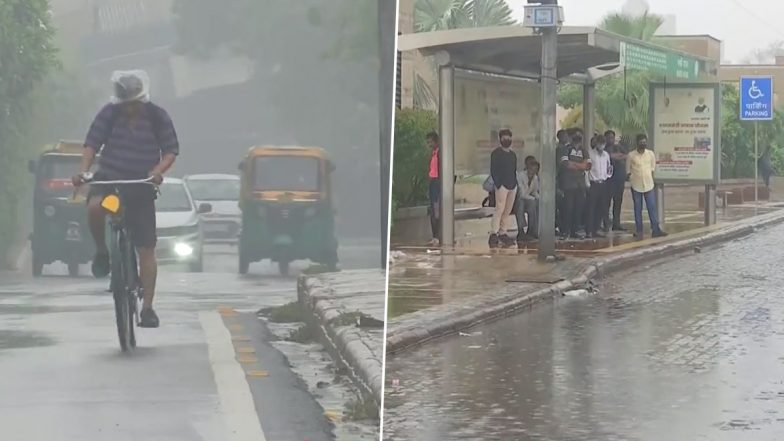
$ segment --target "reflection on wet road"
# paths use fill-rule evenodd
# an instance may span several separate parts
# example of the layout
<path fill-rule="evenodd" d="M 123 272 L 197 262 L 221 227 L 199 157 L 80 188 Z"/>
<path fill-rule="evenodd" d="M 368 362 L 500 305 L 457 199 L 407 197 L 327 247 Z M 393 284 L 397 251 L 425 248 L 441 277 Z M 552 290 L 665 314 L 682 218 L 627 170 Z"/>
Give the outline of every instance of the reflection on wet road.
<path fill-rule="evenodd" d="M 669 262 L 661 262 L 619 274 L 601 283 L 600 294 L 590 297 L 566 297 L 553 304 L 543 304 L 526 313 L 474 330 L 471 336 L 454 337 L 387 360 L 387 395 L 384 432 L 386 440 L 657 440 L 784 440 L 784 295 L 784 274 L 776 265 L 784 259 L 784 227 L 778 227 L 729 244 Z"/>
<path fill-rule="evenodd" d="M 56 275 L 34 279 L 22 274 L 0 274 L 0 439 L 12 441 L 88 441 L 149 439 L 173 441 L 278 440 L 304 439 L 331 440 L 342 432 L 324 416 L 325 410 L 292 369 L 290 361 L 270 344 L 271 334 L 254 314 L 261 307 L 282 305 L 296 300 L 296 278 L 278 276 L 276 266 L 260 264 L 247 276 L 236 275 L 236 257 L 227 252 L 210 253 L 205 259 L 205 274 L 182 273 L 175 268 L 161 267 L 156 307 L 162 320 L 160 330 L 138 330 L 139 349 L 126 356 L 119 351 L 111 294 L 105 291 L 109 282 L 83 277 L 75 279 Z M 258 360 L 256 364 L 240 366 L 240 347 Z M 349 440 L 372 439 L 365 433 L 339 438 Z M 263 370 L 264 375 L 246 376 L 243 369 Z M 221 317 L 226 306 L 237 312 L 236 317 Z M 48 273 L 65 274 L 65 268 L 54 265 Z M 367 256 L 352 256 L 356 260 L 370 261 Z M 305 268 L 305 263 L 291 269 Z"/>

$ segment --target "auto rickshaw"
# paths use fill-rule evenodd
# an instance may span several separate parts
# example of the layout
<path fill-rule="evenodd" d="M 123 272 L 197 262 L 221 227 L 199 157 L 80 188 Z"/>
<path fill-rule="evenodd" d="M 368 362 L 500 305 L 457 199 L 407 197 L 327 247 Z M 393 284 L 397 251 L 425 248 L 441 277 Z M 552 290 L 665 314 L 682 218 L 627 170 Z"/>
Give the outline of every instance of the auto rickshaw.
<path fill-rule="evenodd" d="M 35 183 L 33 199 L 33 230 L 30 236 L 32 256 L 32 271 L 34 276 L 41 276 L 44 266 L 60 260 L 67 265 L 69 275 L 73 277 L 78 276 L 80 264 L 88 263 L 93 258 L 94 246 L 90 238 L 84 197 L 75 197 L 71 178 L 79 172 L 83 146 L 81 142 L 62 141 L 43 152 L 37 161 L 30 161 L 28 169 L 35 177 Z"/>
<path fill-rule="evenodd" d="M 323 149 L 315 147 L 283 147 L 264 146 L 251 148 L 240 165 L 241 177 L 241 192 L 239 205 L 242 212 L 242 224 L 239 242 L 239 273 L 247 274 L 250 263 L 268 259 L 278 263 L 280 275 L 288 275 L 290 262 L 299 259 L 309 259 L 335 271 L 338 262 L 337 241 L 334 231 L 334 214 L 331 196 L 330 177 L 335 168 Z"/>

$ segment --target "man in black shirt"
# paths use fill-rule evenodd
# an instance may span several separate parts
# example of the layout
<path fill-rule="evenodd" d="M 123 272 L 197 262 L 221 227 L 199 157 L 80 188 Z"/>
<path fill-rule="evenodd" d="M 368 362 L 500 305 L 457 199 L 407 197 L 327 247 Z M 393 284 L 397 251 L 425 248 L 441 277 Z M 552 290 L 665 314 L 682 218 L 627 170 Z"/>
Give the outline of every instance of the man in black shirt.
<path fill-rule="evenodd" d="M 491 154 L 491 168 L 490 173 L 494 183 L 496 207 L 492 222 L 492 228 L 489 242 L 490 248 L 495 247 L 501 242 L 506 246 L 513 244 L 514 240 L 506 234 L 508 220 L 514 205 L 517 192 L 517 158 L 515 152 L 511 150 L 512 140 L 512 132 L 508 129 L 502 129 L 499 133 L 500 145 Z"/>
<path fill-rule="evenodd" d="M 564 192 L 564 213 L 562 218 L 561 235 L 578 238 L 579 223 L 581 223 L 585 202 L 587 185 L 585 172 L 590 169 L 590 160 L 582 145 L 583 143 L 582 134 L 578 132 L 573 137 L 572 144 L 565 150 L 559 160 L 562 176 L 562 188 Z"/>
<path fill-rule="evenodd" d="M 621 222 L 621 209 L 623 201 L 627 172 L 626 163 L 628 152 L 628 147 L 616 141 L 616 133 L 610 129 L 604 133 L 606 144 L 606 148 L 610 155 L 612 163 L 613 173 L 608 184 L 608 188 L 612 205 L 612 227 L 613 231 L 624 231 Z"/>

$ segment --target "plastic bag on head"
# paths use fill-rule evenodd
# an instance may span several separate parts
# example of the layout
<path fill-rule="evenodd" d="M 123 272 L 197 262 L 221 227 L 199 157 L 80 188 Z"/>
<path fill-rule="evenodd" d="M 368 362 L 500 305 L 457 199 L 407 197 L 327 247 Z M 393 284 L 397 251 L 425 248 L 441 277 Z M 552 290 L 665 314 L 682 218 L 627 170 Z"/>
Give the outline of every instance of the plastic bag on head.
<path fill-rule="evenodd" d="M 111 99 L 113 103 L 119 103 L 131 101 L 149 102 L 150 98 L 150 81 L 149 76 L 145 70 L 129 70 L 127 71 L 114 71 L 111 77 L 111 81 L 115 88 L 115 92 Z M 119 96 L 118 89 L 118 85 L 122 87 L 130 95 Z"/>

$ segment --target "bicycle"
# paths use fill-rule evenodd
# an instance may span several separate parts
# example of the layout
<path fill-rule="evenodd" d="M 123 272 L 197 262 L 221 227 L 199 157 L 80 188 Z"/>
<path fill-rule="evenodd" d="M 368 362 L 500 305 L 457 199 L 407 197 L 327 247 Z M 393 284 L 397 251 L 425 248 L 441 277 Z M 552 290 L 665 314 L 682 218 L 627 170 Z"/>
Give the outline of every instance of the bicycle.
<path fill-rule="evenodd" d="M 123 196 L 119 186 L 145 184 L 155 186 L 151 178 L 139 180 L 93 181 L 93 173 L 88 173 L 81 176 L 85 184 L 113 187 L 111 192 L 104 194 L 101 205 L 109 215 L 109 245 L 111 268 L 111 276 L 110 287 L 114 300 L 118 335 L 122 352 L 126 352 L 136 347 L 136 340 L 134 324 L 138 325 L 139 321 L 140 302 L 143 298 L 143 290 L 141 286 L 138 270 L 138 257 L 132 242 L 130 232 L 126 225 Z"/>

